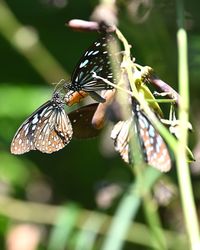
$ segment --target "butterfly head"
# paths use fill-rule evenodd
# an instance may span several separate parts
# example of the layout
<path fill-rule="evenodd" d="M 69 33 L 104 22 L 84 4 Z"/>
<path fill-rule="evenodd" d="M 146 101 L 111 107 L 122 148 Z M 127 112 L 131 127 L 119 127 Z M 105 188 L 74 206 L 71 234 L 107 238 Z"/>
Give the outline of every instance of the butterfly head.
<path fill-rule="evenodd" d="M 62 94 L 60 92 L 56 91 L 53 93 L 52 100 L 51 98 L 54 107 L 63 107 L 64 105 L 64 99 L 63 101 L 64 98 Z"/>

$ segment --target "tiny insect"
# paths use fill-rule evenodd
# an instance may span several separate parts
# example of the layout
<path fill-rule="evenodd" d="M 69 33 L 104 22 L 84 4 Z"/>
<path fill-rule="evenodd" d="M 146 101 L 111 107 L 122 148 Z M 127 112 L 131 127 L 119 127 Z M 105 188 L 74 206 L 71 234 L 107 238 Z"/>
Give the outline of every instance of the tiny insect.
<path fill-rule="evenodd" d="M 59 92 L 54 92 L 51 100 L 48 101 L 41 106 L 32 114 L 27 118 L 19 128 L 14 137 L 11 144 L 11 153 L 16 154 L 22 154 L 30 151 L 31 150 L 38 150 L 44 153 L 52 153 L 61 149 L 69 143 L 72 137 L 73 132 L 71 123 L 68 117 L 65 112 L 64 107 L 64 103 L 61 96 Z"/>
<path fill-rule="evenodd" d="M 115 59 L 117 60 L 112 60 L 113 62 L 111 64 L 111 54 L 108 47 L 110 42 L 116 41 L 112 34 L 107 33 L 102 35 L 98 40 L 93 43 L 91 47 L 87 50 L 81 58 L 74 71 L 72 75 L 71 82 L 64 85 L 66 89 L 76 92 L 84 91 L 89 93 L 93 99 L 99 102 L 103 102 L 105 101 L 96 91 L 104 90 L 109 89 L 113 89 L 113 86 L 109 85 L 102 80 L 95 77 L 95 75 L 99 76 L 105 79 L 107 79 L 115 84 L 117 83 L 117 78 L 113 74 L 112 66 L 117 67 L 119 66 L 116 56 Z"/>
<path fill-rule="evenodd" d="M 158 132 L 153 126 L 143 111 L 140 110 L 140 106 L 138 102 L 134 101 L 132 103 L 132 115 L 134 116 L 135 126 L 135 131 L 138 135 L 144 160 L 150 165 L 158 169 L 163 172 L 169 171 L 171 167 L 171 159 L 169 151 L 167 146 L 164 140 Z M 111 133 L 111 137 L 114 141 L 115 150 L 120 153 L 123 160 L 127 163 L 132 163 L 132 157 L 131 153 L 130 144 L 129 145 L 131 135 L 130 134 L 130 128 L 133 124 L 132 118 L 128 119 L 130 120 L 124 121 L 119 121 L 114 127 Z"/>

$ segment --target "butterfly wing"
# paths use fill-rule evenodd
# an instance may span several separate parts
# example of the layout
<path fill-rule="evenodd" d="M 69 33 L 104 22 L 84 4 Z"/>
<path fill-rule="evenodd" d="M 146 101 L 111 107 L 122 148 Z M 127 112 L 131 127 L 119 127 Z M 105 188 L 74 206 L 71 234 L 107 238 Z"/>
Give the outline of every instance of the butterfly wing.
<path fill-rule="evenodd" d="M 101 131 L 101 129 L 96 129 L 92 124 L 92 120 L 97 108 L 99 104 L 98 103 L 95 103 L 84 106 L 76 110 L 69 113 L 68 115 L 70 120 L 72 124 L 73 130 L 73 137 L 75 137 L 77 139 L 86 139 L 95 137 L 99 135 Z"/>
<path fill-rule="evenodd" d="M 166 143 L 158 132 L 153 126 L 145 114 L 141 111 L 138 103 L 134 102 L 133 107 L 133 113 L 135 124 L 136 122 L 135 130 L 139 137 L 140 144 L 144 159 L 148 164 L 158 169 L 163 172 L 169 171 L 171 167 L 171 159 Z M 132 119 L 125 121 L 121 121 L 116 124 L 112 130 L 111 137 L 114 141 L 115 150 L 120 153 L 123 160 L 127 163 L 132 162 L 131 158 L 130 147 L 130 127 L 132 124 Z"/>
<path fill-rule="evenodd" d="M 37 109 L 20 127 L 16 133 L 12 141 L 11 146 L 11 153 L 16 154 L 22 154 L 27 152 L 31 150 L 39 150 L 45 153 L 51 153 L 57 151 L 62 148 L 71 140 L 72 136 L 72 128 L 69 119 L 66 115 L 64 110 L 61 106 L 57 105 L 54 100 L 50 100 Z"/>
<path fill-rule="evenodd" d="M 47 117 L 42 117 L 41 121 L 38 125 L 37 130 L 35 134 L 35 138 L 34 142 L 36 149 L 44 153 L 52 153 L 57 151 L 61 149 L 69 143 L 72 137 L 73 130 L 72 129 L 71 123 L 63 108 L 58 107 L 55 109 L 54 107 L 51 112 L 47 111 L 48 112 L 46 116 Z"/>
<path fill-rule="evenodd" d="M 111 63 L 109 51 L 108 46 L 109 42 L 114 41 L 114 36 L 110 34 L 104 34 L 95 42 L 92 45 L 84 54 L 75 69 L 72 76 L 72 82 L 69 86 L 69 89 L 76 91 L 82 90 L 87 92 L 108 89 L 113 89 L 113 87 L 107 84 L 102 80 L 95 78 L 94 73 L 99 76 L 103 78 L 107 79 L 116 84 L 116 80 L 113 76 Z"/>
<path fill-rule="evenodd" d="M 170 170 L 171 166 L 171 159 L 168 148 L 164 140 L 158 132 L 153 126 L 147 117 L 143 112 L 139 110 L 139 104 L 135 104 L 137 105 L 135 113 L 136 121 L 137 128 L 141 145 L 142 149 L 143 149 L 145 161 L 150 165 L 158 169 L 163 172 L 166 172 Z"/>
<path fill-rule="evenodd" d="M 47 110 L 50 105 L 50 101 L 48 101 L 40 107 L 33 113 L 32 113 L 30 117 L 27 118 L 19 128 L 16 133 L 11 143 L 11 153 L 16 154 L 22 154 L 30 151 L 31 150 L 35 150 L 34 140 L 36 128 L 42 114 Z"/>
<path fill-rule="evenodd" d="M 119 152 L 119 153 L 122 158 L 126 163 L 130 163 L 130 152 L 129 139 L 130 141 L 129 135 L 129 131 L 131 123 L 131 118 L 130 120 L 124 121 L 120 121 L 116 124 L 115 125 L 111 133 L 111 137 L 114 141 L 114 146 L 116 151 Z"/>

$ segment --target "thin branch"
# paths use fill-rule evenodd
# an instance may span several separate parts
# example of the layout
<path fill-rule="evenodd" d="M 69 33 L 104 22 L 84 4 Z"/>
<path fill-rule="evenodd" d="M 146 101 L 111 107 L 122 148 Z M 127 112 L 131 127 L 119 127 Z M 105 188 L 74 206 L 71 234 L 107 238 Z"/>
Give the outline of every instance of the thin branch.
<path fill-rule="evenodd" d="M 151 82 L 152 86 L 153 85 L 163 92 L 168 94 L 165 96 L 167 96 L 172 99 L 173 99 L 176 104 L 179 105 L 180 101 L 180 95 L 168 84 L 155 75 L 153 74 L 151 75 L 150 76 L 148 80 Z"/>

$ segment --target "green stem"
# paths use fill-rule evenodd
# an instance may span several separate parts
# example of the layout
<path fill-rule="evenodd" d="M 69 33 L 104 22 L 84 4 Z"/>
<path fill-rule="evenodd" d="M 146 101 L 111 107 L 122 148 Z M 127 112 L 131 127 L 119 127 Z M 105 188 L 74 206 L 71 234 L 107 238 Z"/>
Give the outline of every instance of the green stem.
<path fill-rule="evenodd" d="M 113 249 L 118 250 L 122 249 L 123 244 L 125 239 L 125 236 L 130 228 L 130 226 L 135 217 L 137 213 L 142 200 L 141 198 L 149 193 L 149 191 L 158 178 L 162 175 L 160 172 L 152 168 L 146 168 L 143 174 L 143 186 L 141 189 L 141 182 L 139 177 L 136 180 L 130 188 L 130 191 L 126 193 L 122 199 L 113 218 L 112 223 L 109 229 L 102 247 L 101 250 L 108 250 Z"/>
<path fill-rule="evenodd" d="M 145 214 L 146 219 L 148 223 L 150 229 L 151 239 L 155 249 L 166 250 L 167 248 L 167 244 L 162 227 L 158 213 L 158 207 L 155 201 L 150 193 L 144 196 L 143 203 L 143 207 Z"/>
<path fill-rule="evenodd" d="M 194 199 L 191 182 L 189 168 L 187 161 L 186 149 L 187 145 L 188 135 L 187 127 L 184 125 L 188 123 L 189 97 L 188 65 L 187 48 L 187 36 L 186 32 L 184 28 L 184 14 L 183 1 L 177 0 L 178 31 L 177 33 L 178 51 L 178 58 L 179 70 L 178 74 L 179 78 L 179 91 L 181 96 L 179 113 L 180 127 L 180 139 L 178 143 L 178 148 L 176 156 L 177 164 L 177 170 L 180 189 L 183 211 L 186 225 L 186 229 L 190 243 L 191 249 L 194 250 L 200 249 L 199 227 L 197 215 L 195 207 Z"/>
<path fill-rule="evenodd" d="M 143 160 L 143 153 L 139 143 L 138 138 L 134 130 L 134 119 L 133 119 L 129 134 L 130 133 L 132 134 L 129 147 L 131 148 L 131 155 L 134 160 L 134 166 L 132 167 L 135 177 L 135 183 L 134 188 L 137 187 L 134 191 L 127 195 L 122 199 L 120 203 L 107 237 L 102 249 L 104 250 L 111 249 L 121 249 L 125 233 L 129 227 L 131 219 L 134 219 L 143 198 L 147 197 L 151 198 L 150 189 L 146 192 L 146 195 L 144 195 L 144 183 L 146 183 L 145 179 L 146 167 L 147 167 Z M 137 70 L 133 75 L 132 66 L 133 66 L 130 55 L 130 46 L 125 38 L 121 32 L 117 30 L 117 34 L 120 39 L 123 43 L 125 52 L 122 63 L 122 74 L 127 75 L 133 92 L 126 91 L 138 99 L 140 98 L 136 87 L 140 74 L 137 74 Z M 150 227 L 152 244 L 156 249 L 166 249 L 166 245 L 165 238 L 163 234 L 160 226 L 159 217 L 155 210 L 152 217 L 152 207 L 149 203 L 144 201 L 145 205 L 145 214 L 147 218 Z M 122 103 L 122 109 L 125 105 L 127 97 Z M 129 108 L 126 104 L 126 110 L 129 110 Z M 124 81 L 125 77 L 122 77 L 122 81 Z M 123 91 L 120 95 L 124 96 Z M 122 90 L 123 88 L 118 86 Z"/>

